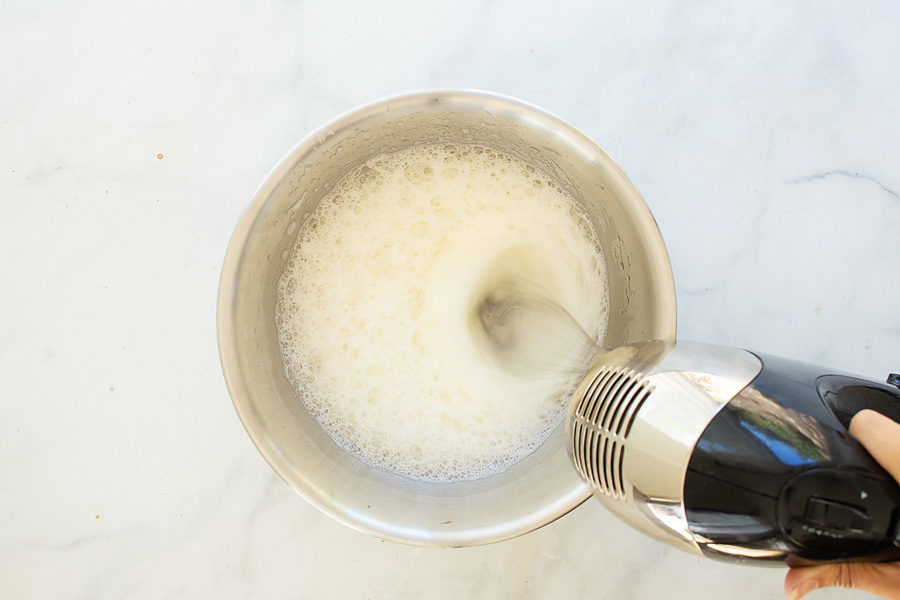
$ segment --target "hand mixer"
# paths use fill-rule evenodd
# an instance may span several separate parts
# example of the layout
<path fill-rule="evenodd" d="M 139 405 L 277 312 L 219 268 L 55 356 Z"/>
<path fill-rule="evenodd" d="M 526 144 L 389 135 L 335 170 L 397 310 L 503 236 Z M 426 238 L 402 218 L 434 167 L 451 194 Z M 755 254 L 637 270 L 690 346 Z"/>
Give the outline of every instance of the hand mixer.
<path fill-rule="evenodd" d="M 501 367 L 524 377 L 554 369 L 585 372 L 569 406 L 566 421 L 569 454 L 579 475 L 592 486 L 595 497 L 619 518 L 645 534 L 683 550 L 726 561 L 778 561 L 803 562 L 900 559 L 900 487 L 847 431 L 852 416 L 864 408 L 874 409 L 900 423 L 900 375 L 890 374 L 888 385 L 765 354 L 693 342 L 652 340 L 605 350 L 596 345 L 567 312 L 543 294 L 509 283 L 501 285 L 476 306 L 483 328 L 482 346 Z"/>

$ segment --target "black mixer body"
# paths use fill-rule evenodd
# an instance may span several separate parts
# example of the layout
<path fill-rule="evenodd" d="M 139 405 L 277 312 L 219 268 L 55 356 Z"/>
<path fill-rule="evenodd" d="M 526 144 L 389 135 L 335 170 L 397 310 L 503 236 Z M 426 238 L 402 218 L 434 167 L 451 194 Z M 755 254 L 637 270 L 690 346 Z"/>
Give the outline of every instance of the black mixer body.
<path fill-rule="evenodd" d="M 848 431 L 851 418 L 862 409 L 874 409 L 900 423 L 900 388 L 768 355 L 689 342 L 647 342 L 599 355 L 578 390 L 569 412 L 570 453 L 580 475 L 593 486 L 596 497 L 621 518 L 639 530 L 679 548 L 713 558 L 735 562 L 806 563 L 857 560 L 900 560 L 900 487 Z"/>

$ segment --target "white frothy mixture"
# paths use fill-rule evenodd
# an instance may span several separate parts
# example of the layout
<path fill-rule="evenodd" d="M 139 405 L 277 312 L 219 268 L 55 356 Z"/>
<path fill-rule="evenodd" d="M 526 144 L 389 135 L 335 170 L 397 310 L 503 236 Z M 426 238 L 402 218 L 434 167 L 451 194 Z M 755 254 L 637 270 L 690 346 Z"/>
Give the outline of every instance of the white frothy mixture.
<path fill-rule="evenodd" d="M 545 174 L 510 156 L 473 145 L 418 146 L 399 153 L 378 156 L 345 177 L 306 219 L 278 284 L 277 325 L 286 374 L 306 408 L 339 445 L 374 466 L 416 479 L 441 482 L 477 478 L 504 470 L 539 446 L 561 420 L 573 381 L 557 377 L 521 378 L 497 367 L 474 341 L 470 330 L 473 312 L 491 281 L 523 281 L 537 286 L 567 310 L 590 335 L 602 342 L 609 308 L 605 268 L 599 241 L 582 209 Z"/>

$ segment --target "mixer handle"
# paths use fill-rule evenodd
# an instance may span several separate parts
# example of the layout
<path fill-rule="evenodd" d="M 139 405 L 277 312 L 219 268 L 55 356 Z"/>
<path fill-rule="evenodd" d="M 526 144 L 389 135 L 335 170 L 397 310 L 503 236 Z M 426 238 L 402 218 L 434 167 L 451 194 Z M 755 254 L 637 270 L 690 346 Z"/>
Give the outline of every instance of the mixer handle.
<path fill-rule="evenodd" d="M 823 375 L 817 379 L 817 388 L 823 401 L 845 427 L 849 427 L 850 422 L 855 414 L 864 409 L 874 410 L 900 423 L 900 374 L 891 373 L 886 380 L 887 385 L 844 375 Z"/>

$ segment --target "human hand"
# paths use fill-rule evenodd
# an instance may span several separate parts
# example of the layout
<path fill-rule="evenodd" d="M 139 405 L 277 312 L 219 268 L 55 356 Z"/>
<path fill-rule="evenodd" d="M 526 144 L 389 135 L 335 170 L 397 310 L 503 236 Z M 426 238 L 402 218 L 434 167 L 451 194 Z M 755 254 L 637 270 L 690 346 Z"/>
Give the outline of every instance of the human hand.
<path fill-rule="evenodd" d="M 867 563 L 859 562 L 790 568 L 785 578 L 784 589 L 790 600 L 797 600 L 809 592 L 822 587 L 835 586 L 864 590 L 892 600 L 900 600 L 900 562 L 886 563 Z M 896 481 L 900 482 L 900 424 L 872 410 L 863 410 L 856 414 L 850 424 L 850 432 Z"/>

